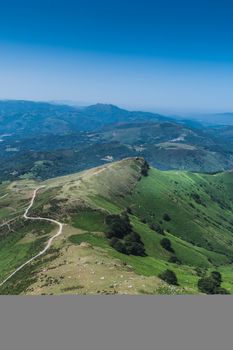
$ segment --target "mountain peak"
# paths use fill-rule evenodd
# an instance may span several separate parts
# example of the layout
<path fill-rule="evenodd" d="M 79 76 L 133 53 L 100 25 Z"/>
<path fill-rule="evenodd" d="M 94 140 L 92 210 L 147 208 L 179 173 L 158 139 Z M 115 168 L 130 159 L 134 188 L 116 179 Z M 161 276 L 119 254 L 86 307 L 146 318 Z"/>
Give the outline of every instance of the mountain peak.
<path fill-rule="evenodd" d="M 85 108 L 86 111 L 91 112 L 89 111 L 94 112 L 110 113 L 115 112 L 127 112 L 126 110 L 122 109 L 115 105 L 111 104 L 96 103 L 98 104 L 91 105 Z"/>

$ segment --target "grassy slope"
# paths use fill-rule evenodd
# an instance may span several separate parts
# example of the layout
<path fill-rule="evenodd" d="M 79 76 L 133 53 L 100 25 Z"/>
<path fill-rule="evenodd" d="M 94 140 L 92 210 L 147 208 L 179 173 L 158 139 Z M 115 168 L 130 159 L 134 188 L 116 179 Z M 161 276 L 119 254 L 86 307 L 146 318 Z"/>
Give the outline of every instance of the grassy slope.
<path fill-rule="evenodd" d="M 165 261 L 166 266 L 177 271 L 180 279 L 185 281 L 184 286 L 193 285 L 193 281 L 197 279 L 192 269 L 197 266 L 212 269 L 220 266 L 224 275 L 224 269 L 221 265 L 226 265 L 232 262 L 233 251 L 232 246 L 232 228 L 233 218 L 232 203 L 233 195 L 231 190 L 233 183 L 233 174 L 229 173 L 213 175 L 206 175 L 172 171 L 168 172 L 162 172 L 155 169 L 151 169 L 148 177 L 143 177 L 131 194 L 123 198 L 121 191 L 112 187 L 108 189 L 107 172 L 102 180 L 106 184 L 104 197 L 96 196 L 93 200 L 99 206 L 111 212 L 119 212 L 127 206 L 131 206 L 134 215 L 130 216 L 135 229 L 142 236 L 149 258 L 131 257 L 132 263 L 138 272 L 148 274 L 160 271 Z M 159 242 L 162 237 L 147 226 L 154 222 L 159 223 L 165 229 L 166 235 L 171 241 L 177 257 L 181 260 L 184 265 L 178 267 L 166 261 L 170 254 L 162 249 Z M 169 213 L 171 221 L 167 222 L 163 219 L 163 213 Z M 152 258 L 157 260 L 148 265 L 147 261 Z M 137 261 L 141 261 L 142 268 L 138 270 Z M 196 197 L 196 193 L 200 199 L 200 204 Z M 140 220 L 147 221 L 144 225 Z M 114 182 L 112 176 L 110 182 Z M 124 174 L 126 179 L 128 174 Z"/>
<path fill-rule="evenodd" d="M 123 263 L 132 266 L 134 272 L 139 275 L 150 276 L 156 276 L 161 272 L 168 268 L 176 272 L 181 287 L 186 289 L 178 289 L 178 293 L 197 293 L 196 285 L 198 277 L 195 271 L 196 266 L 211 270 L 218 268 L 223 274 L 224 286 L 233 292 L 232 275 L 233 237 L 232 232 L 233 223 L 232 198 L 233 174 L 229 173 L 213 175 L 206 175 L 172 171 L 162 172 L 152 168 L 147 177 L 141 177 L 140 172 L 143 161 L 139 159 L 128 159 L 122 161 L 81 173 L 46 181 L 47 189 L 41 193 L 35 204 L 33 210 L 41 214 L 60 219 L 79 229 L 79 234 L 72 234 L 62 243 L 64 246 L 75 245 L 85 241 L 100 249 L 101 254 L 109 259 L 118 259 Z M 119 213 L 126 207 L 131 207 L 132 211 L 130 218 L 135 231 L 139 233 L 144 243 L 148 257 L 127 256 L 119 253 L 112 249 L 103 235 L 95 232 L 103 232 L 107 229 L 103 221 L 107 212 Z M 13 185 L 5 184 L 0 187 L 0 197 L 9 191 L 9 196 L 0 200 L 1 208 L 4 202 L 9 214 L 2 214 L 1 220 L 5 220 L 10 217 L 20 203 L 23 209 L 30 194 L 29 189 L 36 185 L 32 182 L 21 181 Z M 0 248 L 0 262 L 1 274 L 5 275 L 9 271 L 21 261 L 32 254 L 32 246 L 27 241 L 20 244 L 5 245 L 8 249 L 4 252 L 4 243 Z M 170 264 L 167 259 L 172 255 L 161 247 L 160 241 L 163 237 L 148 227 L 154 222 L 159 223 L 165 230 L 165 234 L 171 241 L 177 257 L 182 261 L 182 265 Z M 19 259 L 15 264 L 9 262 L 9 270 L 4 270 L 3 262 L 6 255 L 11 256 L 16 254 Z M 166 222 L 163 218 L 164 213 L 168 213 L 172 220 Z M 161 289 L 156 289 L 155 293 L 165 293 L 164 285 Z M 32 229 L 26 225 L 25 232 L 30 233 Z"/>

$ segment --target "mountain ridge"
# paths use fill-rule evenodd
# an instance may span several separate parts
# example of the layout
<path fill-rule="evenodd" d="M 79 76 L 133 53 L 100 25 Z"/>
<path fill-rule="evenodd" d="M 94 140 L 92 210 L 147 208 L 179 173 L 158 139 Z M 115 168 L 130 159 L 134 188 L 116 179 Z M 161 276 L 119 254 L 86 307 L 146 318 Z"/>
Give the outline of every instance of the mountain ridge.
<path fill-rule="evenodd" d="M 100 104 L 79 108 L 63 105 L 26 101 L 0 101 L 0 160 L 2 167 L 2 171 L 0 175 L 0 181 L 22 178 L 31 178 L 44 179 L 76 172 L 114 161 L 133 156 L 142 156 L 155 167 L 165 170 L 174 169 L 208 172 L 215 172 L 232 169 L 233 165 L 233 147 L 232 136 L 233 132 L 230 127 L 218 127 L 204 128 L 196 127 L 187 122 L 174 120 L 168 117 L 146 112 L 128 111 L 110 104 Z"/>
<path fill-rule="evenodd" d="M 18 210 L 24 212 L 25 204 L 29 202 L 33 190 L 39 186 L 45 186 L 39 193 L 29 215 L 51 218 L 64 224 L 64 231 L 43 260 L 39 260 L 17 275 L 0 288 L 2 294 L 90 294 L 177 294 L 198 293 L 198 279 L 214 270 L 220 271 L 223 279 L 223 287 L 233 293 L 233 285 L 228 277 L 231 275 L 233 250 L 232 228 L 233 218 L 232 196 L 233 176 L 230 172 L 211 175 L 178 171 L 161 171 L 148 166 L 147 162 L 141 157 L 133 157 L 78 173 L 40 182 L 33 180 L 24 180 L 0 184 L 0 213 L 1 223 L 12 221 L 1 230 L 0 262 L 1 280 L 34 252 L 32 248 L 40 250 L 41 244 L 55 233 L 49 224 L 24 222 L 20 217 L 11 216 Z M 179 285 L 171 288 L 158 278 L 167 268 L 176 273 Z M 126 225 L 128 232 L 126 236 L 112 237 L 113 233 L 109 236 L 110 220 L 119 220 L 119 225 Z M 18 249 L 23 249 L 15 261 L 11 261 L 12 253 Z M 170 241 L 171 250 L 160 245 L 165 238 Z"/>

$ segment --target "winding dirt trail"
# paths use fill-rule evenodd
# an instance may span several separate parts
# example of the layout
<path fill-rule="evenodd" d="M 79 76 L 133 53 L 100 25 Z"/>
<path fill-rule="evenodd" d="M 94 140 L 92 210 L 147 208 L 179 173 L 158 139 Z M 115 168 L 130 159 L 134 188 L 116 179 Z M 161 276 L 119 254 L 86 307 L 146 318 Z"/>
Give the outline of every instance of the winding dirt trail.
<path fill-rule="evenodd" d="M 63 224 L 58 221 L 52 219 L 41 217 L 32 217 L 28 216 L 29 211 L 32 207 L 38 191 L 46 186 L 41 186 L 34 190 L 32 198 L 29 205 L 26 209 L 23 215 L 23 218 L 31 220 L 42 220 L 50 222 L 55 224 L 59 227 L 57 233 L 50 238 L 45 247 L 45 248 L 36 255 L 28 260 L 23 264 L 20 266 L 3 281 L 0 283 L 0 287 L 1 286 L 6 282 L 20 270 L 37 258 L 46 253 L 46 251 L 50 248 L 52 243 L 54 239 L 61 235 L 63 228 Z"/>
<path fill-rule="evenodd" d="M 6 193 L 6 194 L 0 197 L 0 199 L 3 199 L 8 196 L 8 193 Z"/>

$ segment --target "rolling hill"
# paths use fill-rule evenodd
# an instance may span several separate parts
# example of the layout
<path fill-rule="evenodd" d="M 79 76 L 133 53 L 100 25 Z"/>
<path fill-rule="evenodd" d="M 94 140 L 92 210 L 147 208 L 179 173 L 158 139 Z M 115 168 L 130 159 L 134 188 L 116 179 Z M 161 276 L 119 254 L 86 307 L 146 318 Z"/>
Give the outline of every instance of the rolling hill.
<path fill-rule="evenodd" d="M 33 189 L 43 185 L 30 211 L 30 215 L 51 218 L 64 223 L 63 233 L 44 256 L 34 261 L 16 274 L 0 288 L 1 294 L 172 294 L 195 294 L 199 292 L 197 284 L 201 276 L 207 276 L 214 270 L 221 272 L 223 281 L 222 286 L 233 294 L 232 274 L 233 250 L 233 196 L 232 192 L 233 176 L 231 172 L 220 173 L 213 175 L 180 171 L 162 171 L 149 167 L 143 158 L 134 157 L 115 162 L 79 173 L 47 180 L 39 183 L 34 180 L 24 180 L 2 183 L 0 187 L 0 231 L 1 235 L 0 256 L 0 279 L 4 279 L 21 264 L 39 251 L 55 231 L 54 225 L 40 220 L 32 222 L 23 219 L 22 215 L 30 200 Z M 165 270 L 172 270 L 177 275 L 178 285 L 170 285 L 160 279 Z"/>
<path fill-rule="evenodd" d="M 233 169 L 233 155 L 232 132 L 230 127 L 204 127 L 187 120 L 175 119 L 157 114 L 145 112 L 128 111 L 113 105 L 99 104 L 81 108 L 42 102 L 20 101 L 0 101 L 0 158 L 1 166 L 0 181 L 24 178 L 34 178 L 40 180 L 73 173 L 129 157 L 139 156 L 144 158 L 153 166 L 159 169 L 166 170 L 176 169 L 211 173 Z"/>
<path fill-rule="evenodd" d="M 12 134 L 16 137 L 29 137 L 47 134 L 59 135 L 79 131 L 91 131 L 100 129 L 106 125 L 123 122 L 151 120 L 155 121 L 162 120 L 173 120 L 171 118 L 157 114 L 142 112 L 131 112 L 117 107 L 113 105 L 99 104 L 81 108 L 64 105 L 41 102 L 9 100 L 0 100 L 0 134 Z"/>

